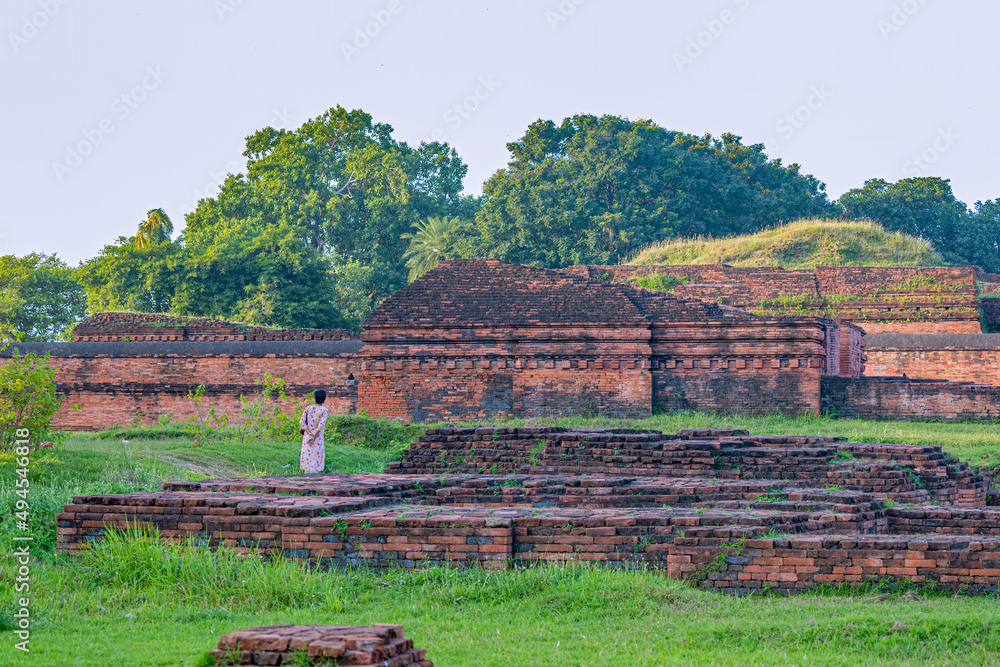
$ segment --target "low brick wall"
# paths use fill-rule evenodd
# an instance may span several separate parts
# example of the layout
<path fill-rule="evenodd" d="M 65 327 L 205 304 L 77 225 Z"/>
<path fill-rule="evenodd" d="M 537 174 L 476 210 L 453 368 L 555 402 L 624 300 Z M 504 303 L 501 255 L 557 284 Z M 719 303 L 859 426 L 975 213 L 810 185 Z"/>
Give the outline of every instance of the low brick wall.
<path fill-rule="evenodd" d="M 340 341 L 196 342 L 121 342 L 17 343 L 0 353 L 0 363 L 15 352 L 49 355 L 56 372 L 57 391 L 63 398 L 62 406 L 54 421 L 54 426 L 61 429 L 84 431 L 109 428 L 116 424 L 150 424 L 166 413 L 182 420 L 197 415 L 197 408 L 186 395 L 205 384 L 204 410 L 213 407 L 239 423 L 240 396 L 252 397 L 261 389 L 255 382 L 263 379 L 266 373 L 285 380 L 289 399 L 305 399 L 316 389 L 326 389 L 328 396 L 326 405 L 333 415 L 357 412 L 357 385 L 349 376 L 359 373 L 355 355 L 364 343 L 344 339 Z"/>
<path fill-rule="evenodd" d="M 882 334 L 868 335 L 866 341 L 868 359 L 865 370 L 868 375 L 888 377 L 905 375 L 911 378 L 943 379 L 955 382 L 971 382 L 985 384 L 1000 384 L 1000 334 L 936 334 L 924 331 L 918 334 Z"/>
<path fill-rule="evenodd" d="M 805 590 L 817 585 L 855 585 L 870 582 L 927 586 L 948 590 L 964 590 L 970 593 L 988 593 L 1000 590 L 1000 539 L 992 537 L 866 536 L 813 536 L 785 539 L 748 539 L 741 543 L 724 545 L 722 539 L 680 538 L 676 540 L 668 573 L 672 576 L 696 579 L 699 586 L 737 594 L 746 594 L 768 589 L 791 592 Z"/>
<path fill-rule="evenodd" d="M 826 376 L 822 380 L 822 408 L 840 418 L 887 420 L 917 420 L 922 419 L 948 421 L 1000 419 L 1000 386 L 992 385 L 890 377 L 839 378 Z"/>

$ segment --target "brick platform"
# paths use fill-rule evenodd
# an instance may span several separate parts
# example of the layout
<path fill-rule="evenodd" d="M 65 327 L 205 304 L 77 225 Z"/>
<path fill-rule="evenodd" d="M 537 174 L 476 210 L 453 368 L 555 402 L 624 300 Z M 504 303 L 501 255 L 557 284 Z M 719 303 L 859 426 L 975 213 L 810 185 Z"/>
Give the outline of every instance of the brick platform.
<path fill-rule="evenodd" d="M 414 641 L 403 636 L 403 627 L 398 625 L 377 624 L 367 627 L 320 625 L 280 625 L 259 627 L 229 633 L 219 639 L 218 648 L 209 652 L 220 666 L 248 667 L 252 665 L 290 665 L 400 667 L 411 665 L 415 667 L 433 667 L 433 663 L 425 658 L 425 649 L 414 647 Z"/>
<path fill-rule="evenodd" d="M 754 436 L 738 430 L 684 430 L 675 434 L 621 429 L 573 430 L 551 427 L 519 428 L 442 428 L 424 434 L 385 475 L 301 475 L 168 483 L 163 492 L 76 497 L 58 517 L 59 546 L 64 553 L 85 550 L 110 527 L 138 526 L 157 529 L 163 540 L 232 547 L 247 553 L 280 554 L 322 567 L 381 568 L 441 565 L 502 569 L 544 561 L 588 562 L 615 567 L 654 567 L 707 588 L 746 593 L 765 588 L 795 591 L 826 583 L 857 583 L 876 579 L 982 592 L 999 590 L 1000 578 L 1000 508 L 987 507 L 991 481 L 935 447 L 850 443 L 835 438 Z"/>

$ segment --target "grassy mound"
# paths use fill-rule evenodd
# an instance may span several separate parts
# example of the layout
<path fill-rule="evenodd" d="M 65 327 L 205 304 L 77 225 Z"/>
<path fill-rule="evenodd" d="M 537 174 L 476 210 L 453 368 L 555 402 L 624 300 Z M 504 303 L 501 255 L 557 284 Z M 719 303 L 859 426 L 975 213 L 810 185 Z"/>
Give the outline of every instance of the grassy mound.
<path fill-rule="evenodd" d="M 878 223 L 867 221 L 853 221 L 804 219 L 776 228 L 764 230 L 753 234 L 723 238 L 700 237 L 692 239 L 678 239 L 649 246 L 632 259 L 629 264 L 641 265 L 664 264 L 726 264 L 734 266 L 777 266 L 788 269 L 810 269 L 822 265 L 884 266 L 944 266 L 945 262 L 933 249 L 930 243 L 904 233 L 887 231 Z"/>

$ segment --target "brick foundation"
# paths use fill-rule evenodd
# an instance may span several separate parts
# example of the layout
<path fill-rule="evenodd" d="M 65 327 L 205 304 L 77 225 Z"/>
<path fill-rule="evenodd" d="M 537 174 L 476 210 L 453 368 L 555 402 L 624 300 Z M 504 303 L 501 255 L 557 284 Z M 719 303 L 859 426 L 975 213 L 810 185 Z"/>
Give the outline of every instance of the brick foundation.
<path fill-rule="evenodd" d="M 1000 509 L 987 507 L 989 480 L 934 447 L 847 443 L 835 438 L 752 436 L 737 430 L 688 430 L 667 437 L 659 432 L 612 429 L 577 431 L 550 427 L 485 429 L 437 429 L 423 435 L 385 475 L 307 475 L 169 483 L 164 492 L 78 497 L 58 517 L 60 551 L 75 552 L 89 548 L 110 527 L 136 526 L 157 529 L 163 540 L 230 546 L 248 553 L 281 554 L 320 566 L 376 569 L 438 565 L 500 569 L 546 561 L 590 563 L 614 567 L 655 567 L 701 586 L 739 594 L 768 589 L 796 592 L 816 585 L 880 580 L 982 592 L 997 590 L 1000 579 Z"/>

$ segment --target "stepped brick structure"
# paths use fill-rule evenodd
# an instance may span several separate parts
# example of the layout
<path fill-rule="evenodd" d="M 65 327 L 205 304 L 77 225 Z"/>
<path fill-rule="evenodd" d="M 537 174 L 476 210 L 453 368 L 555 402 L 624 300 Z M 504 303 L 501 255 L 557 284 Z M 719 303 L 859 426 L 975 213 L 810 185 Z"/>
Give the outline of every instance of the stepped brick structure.
<path fill-rule="evenodd" d="M 770 590 L 798 592 L 820 584 L 910 583 L 975 593 L 1000 591 L 1000 508 L 988 507 L 990 480 L 935 447 L 849 443 L 836 438 L 752 436 L 741 430 L 684 430 L 670 436 L 651 430 L 482 427 L 435 429 L 422 436 L 385 475 L 306 475 L 168 483 L 163 492 L 76 497 L 58 517 L 59 550 L 73 554 L 92 547 L 109 527 L 155 527 L 163 540 L 230 546 L 248 553 L 280 554 L 322 567 L 380 568 L 438 565 L 500 569 L 545 561 L 587 563 L 615 567 L 654 567 L 705 588 L 740 594 Z"/>
<path fill-rule="evenodd" d="M 433 667 L 433 663 L 425 658 L 425 649 L 415 648 L 413 640 L 404 637 L 402 625 L 376 624 L 369 627 L 318 625 L 281 625 L 258 627 L 229 633 L 219 639 L 218 648 L 209 652 L 218 667 L 248 667 L 252 665 L 295 665 L 381 667 Z"/>
<path fill-rule="evenodd" d="M 628 283 L 659 276 L 676 297 L 717 301 L 761 315 L 815 315 L 854 322 L 868 333 L 980 333 L 980 318 L 974 267 L 961 266 L 939 267 L 821 267 L 807 271 L 794 271 L 773 267 L 733 267 L 725 265 L 619 265 L 615 266 L 576 266 L 565 270 L 572 275 Z"/>

